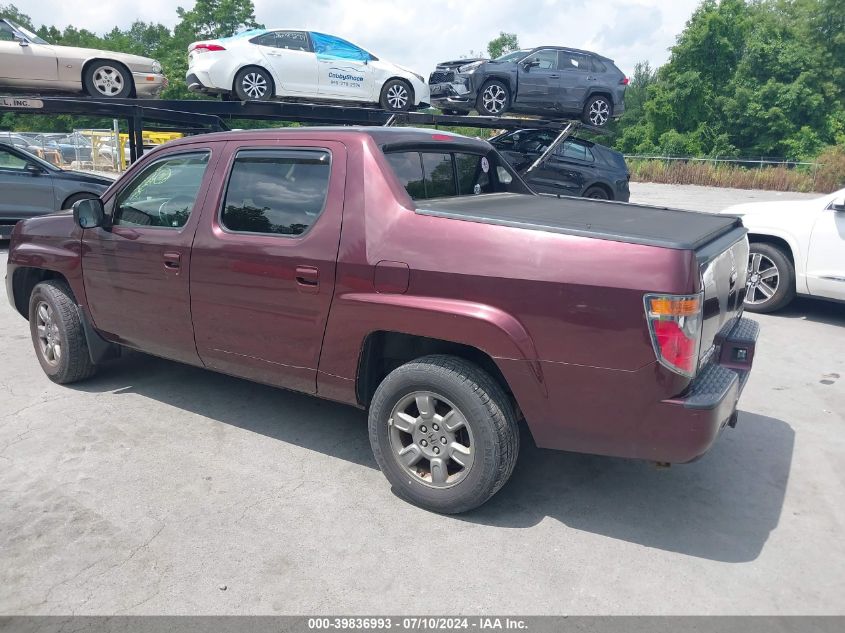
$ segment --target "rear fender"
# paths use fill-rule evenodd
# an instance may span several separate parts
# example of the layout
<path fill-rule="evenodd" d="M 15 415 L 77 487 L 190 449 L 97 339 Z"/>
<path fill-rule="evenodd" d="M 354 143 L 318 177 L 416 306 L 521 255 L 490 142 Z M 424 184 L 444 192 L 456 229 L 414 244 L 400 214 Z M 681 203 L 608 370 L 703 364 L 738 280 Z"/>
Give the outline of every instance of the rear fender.
<path fill-rule="evenodd" d="M 522 366 L 532 375 L 536 388 L 545 393 L 545 383 L 534 342 L 522 324 L 513 316 L 495 307 L 475 302 L 444 298 L 370 293 L 350 293 L 336 297 L 328 323 L 319 367 L 318 390 L 325 397 L 355 404 L 357 400 L 355 389 L 355 381 L 360 356 L 367 338 L 374 331 L 389 331 L 440 340 L 473 347 L 485 353 L 503 370 L 514 365 L 503 361 L 523 361 Z"/>

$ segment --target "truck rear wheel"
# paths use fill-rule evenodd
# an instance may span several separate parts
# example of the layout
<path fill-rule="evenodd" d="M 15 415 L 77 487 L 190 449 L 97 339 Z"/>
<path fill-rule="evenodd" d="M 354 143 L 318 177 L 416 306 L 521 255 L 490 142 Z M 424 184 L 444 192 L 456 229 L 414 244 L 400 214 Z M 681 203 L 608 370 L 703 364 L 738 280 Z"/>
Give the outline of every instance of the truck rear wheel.
<path fill-rule="evenodd" d="M 52 381 L 61 384 L 73 383 L 87 378 L 95 374 L 96 368 L 91 360 L 87 343 L 77 306 L 66 283 L 58 280 L 48 280 L 35 286 L 30 298 L 29 309 L 29 319 L 31 335 L 37 358 L 43 370 Z"/>
<path fill-rule="evenodd" d="M 446 514 L 465 512 L 483 504 L 504 485 L 512 473 L 518 452 L 519 438 L 513 407 L 499 384 L 477 366 L 457 357 L 437 355 L 424 357 L 400 366 L 386 377 L 376 391 L 369 411 L 369 433 L 371 446 L 380 468 L 400 496 L 421 507 Z"/>

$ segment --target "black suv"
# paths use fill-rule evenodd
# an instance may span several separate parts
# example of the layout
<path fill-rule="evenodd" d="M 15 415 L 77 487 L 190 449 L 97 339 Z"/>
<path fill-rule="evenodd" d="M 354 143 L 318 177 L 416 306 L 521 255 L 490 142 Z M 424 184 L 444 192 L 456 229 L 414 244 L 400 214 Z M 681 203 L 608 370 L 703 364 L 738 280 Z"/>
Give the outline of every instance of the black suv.
<path fill-rule="evenodd" d="M 546 160 L 530 172 L 526 172 L 556 138 L 557 134 L 553 131 L 538 129 L 526 129 L 506 133 L 490 139 L 491 143 L 523 177 L 533 190 L 538 192 L 628 202 L 630 197 L 629 184 L 630 175 L 623 154 L 604 146 L 587 140 L 573 137 L 564 140 Z"/>
<path fill-rule="evenodd" d="M 624 93 L 629 80 L 614 64 L 612 60 L 592 52 L 569 48 L 548 46 L 508 54 L 493 60 L 461 60 L 441 63 L 428 79 L 433 105 L 448 113 L 465 114 L 474 108 L 482 115 L 499 116 L 508 111 L 563 116 L 579 116 L 586 123 L 600 127 L 606 125 L 611 118 L 620 116 L 624 111 Z"/>

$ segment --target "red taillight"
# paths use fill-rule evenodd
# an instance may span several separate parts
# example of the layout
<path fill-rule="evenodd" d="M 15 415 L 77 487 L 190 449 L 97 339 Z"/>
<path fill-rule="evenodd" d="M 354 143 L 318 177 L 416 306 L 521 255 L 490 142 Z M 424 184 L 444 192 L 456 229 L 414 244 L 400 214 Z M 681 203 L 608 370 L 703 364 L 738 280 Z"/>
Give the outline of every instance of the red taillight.
<path fill-rule="evenodd" d="M 432 134 L 432 140 L 439 141 L 450 141 L 454 140 L 454 137 L 444 134 Z"/>
<path fill-rule="evenodd" d="M 646 316 L 654 350 L 659 362 L 673 371 L 682 375 L 692 377 L 697 370 L 702 328 L 702 294 L 693 295 L 646 295 L 644 299 Z"/>
<path fill-rule="evenodd" d="M 627 77 L 623 77 L 619 82 L 620 85 L 625 85 L 626 87 L 629 83 L 629 78 Z"/>
<path fill-rule="evenodd" d="M 222 45 L 211 43 L 196 43 L 189 46 L 188 52 L 195 52 L 199 53 L 219 51 L 225 51 L 226 49 Z"/>

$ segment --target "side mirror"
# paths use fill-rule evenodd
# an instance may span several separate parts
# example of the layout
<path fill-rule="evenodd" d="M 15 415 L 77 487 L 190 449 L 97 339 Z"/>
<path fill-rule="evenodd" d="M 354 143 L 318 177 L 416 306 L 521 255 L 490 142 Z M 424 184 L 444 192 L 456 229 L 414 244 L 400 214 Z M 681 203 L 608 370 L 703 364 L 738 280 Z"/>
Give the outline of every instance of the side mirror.
<path fill-rule="evenodd" d="M 833 200 L 831 207 L 834 212 L 841 213 L 845 213 L 845 197 L 841 197 L 843 198 L 838 198 Z"/>
<path fill-rule="evenodd" d="M 15 36 L 15 41 L 17 41 L 21 47 L 25 47 L 29 46 L 29 42 L 24 37 L 20 36 Z"/>
<path fill-rule="evenodd" d="M 531 68 L 539 66 L 540 62 L 539 59 L 532 59 L 534 60 L 529 60 L 523 63 L 523 66 L 526 71 L 529 71 Z"/>
<path fill-rule="evenodd" d="M 45 171 L 41 166 L 37 164 L 28 162 L 25 167 L 25 171 L 31 175 L 36 176 L 44 175 Z"/>
<path fill-rule="evenodd" d="M 92 199 L 85 199 L 77 201 L 73 206 L 73 214 L 74 220 L 79 227 L 85 229 L 100 227 L 104 225 L 105 221 L 105 214 L 103 202 L 98 198 Z"/>

